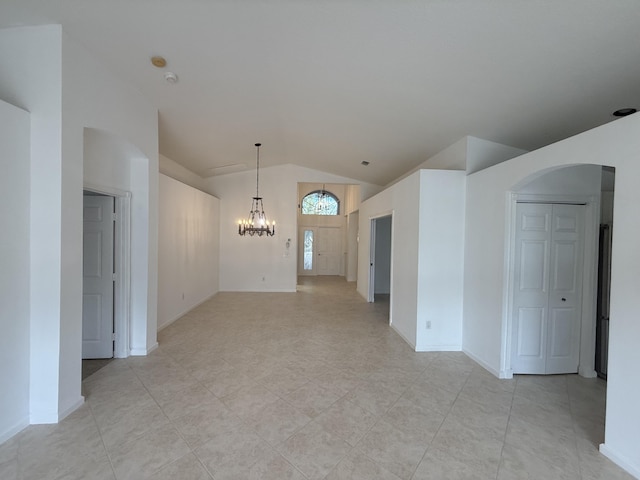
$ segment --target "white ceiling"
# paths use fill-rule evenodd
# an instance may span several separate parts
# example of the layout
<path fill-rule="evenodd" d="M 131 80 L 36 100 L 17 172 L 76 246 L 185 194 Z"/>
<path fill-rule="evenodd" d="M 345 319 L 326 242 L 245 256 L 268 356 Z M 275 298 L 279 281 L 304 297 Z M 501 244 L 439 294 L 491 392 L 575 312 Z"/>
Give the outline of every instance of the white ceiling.
<path fill-rule="evenodd" d="M 134 84 L 159 108 L 160 152 L 203 176 L 227 171 L 216 167 L 238 164 L 255 169 L 255 142 L 262 142 L 261 166 L 291 163 L 381 185 L 386 184 L 464 136 L 471 135 L 528 150 L 532 150 L 615 119 L 610 114 L 621 107 L 640 107 L 640 2 L 636 0 L 291 0 L 0 0 L 0 27 L 60 22 L 67 34 L 90 50 L 117 75 Z M 149 63 L 152 55 L 163 55 L 169 63 L 162 71 Z M 161 75 L 167 69 L 179 75 L 179 83 L 170 86 Z"/>

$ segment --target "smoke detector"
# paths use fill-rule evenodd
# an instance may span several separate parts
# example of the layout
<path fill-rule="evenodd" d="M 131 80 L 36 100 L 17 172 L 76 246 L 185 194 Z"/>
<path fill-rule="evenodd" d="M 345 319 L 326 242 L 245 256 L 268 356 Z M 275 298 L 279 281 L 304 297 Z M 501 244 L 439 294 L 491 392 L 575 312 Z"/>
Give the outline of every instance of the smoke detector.
<path fill-rule="evenodd" d="M 174 84 L 178 82 L 178 78 L 176 74 L 172 72 L 165 72 L 164 75 L 165 80 L 169 83 L 172 84 Z"/>

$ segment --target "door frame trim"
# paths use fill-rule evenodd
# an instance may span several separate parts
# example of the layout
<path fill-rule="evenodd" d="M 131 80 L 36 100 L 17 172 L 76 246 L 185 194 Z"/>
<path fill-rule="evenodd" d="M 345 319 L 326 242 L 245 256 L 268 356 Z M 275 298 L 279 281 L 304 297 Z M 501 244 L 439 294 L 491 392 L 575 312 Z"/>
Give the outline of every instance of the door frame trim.
<path fill-rule="evenodd" d="M 130 236 L 131 224 L 131 192 L 94 184 L 84 183 L 83 190 L 114 197 L 116 214 L 114 242 L 114 263 L 116 274 L 114 289 L 114 328 L 115 332 L 114 349 L 114 358 L 127 358 L 131 355 L 130 342 L 130 307 L 131 273 L 130 268 L 131 246 Z"/>
<path fill-rule="evenodd" d="M 515 252 L 516 224 L 516 203 L 580 204 L 585 206 L 584 223 L 582 302 L 578 374 L 590 379 L 597 376 L 595 369 L 595 338 L 597 295 L 598 238 L 600 210 L 600 198 L 595 195 L 564 195 L 524 194 L 512 191 L 506 191 L 505 213 L 506 221 L 504 249 L 502 329 L 501 336 L 501 357 L 499 378 L 514 378 L 511 361 L 512 347 L 511 337 L 513 328 L 511 311 L 513 307 Z"/>
<path fill-rule="evenodd" d="M 389 325 L 393 324 L 394 274 L 394 249 L 395 225 L 394 216 L 396 212 L 392 209 L 369 216 L 369 256 L 368 283 L 368 294 L 367 301 L 371 303 L 374 302 L 375 282 L 375 251 L 376 223 L 378 219 L 385 217 L 391 217 L 391 232 L 390 255 L 390 278 L 389 321 Z"/>

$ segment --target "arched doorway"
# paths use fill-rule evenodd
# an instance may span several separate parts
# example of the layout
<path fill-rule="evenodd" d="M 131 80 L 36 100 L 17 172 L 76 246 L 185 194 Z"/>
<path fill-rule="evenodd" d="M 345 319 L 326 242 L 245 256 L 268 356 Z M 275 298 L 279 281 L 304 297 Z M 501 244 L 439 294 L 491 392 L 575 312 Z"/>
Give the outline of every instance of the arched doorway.
<path fill-rule="evenodd" d="M 603 168 L 598 165 L 577 165 L 534 174 L 515 185 L 510 193 L 507 224 L 509 240 L 508 273 L 505 284 L 505 308 L 506 334 L 503 339 L 503 354 L 507 368 L 512 373 L 579 373 L 587 378 L 596 376 L 595 364 L 598 293 L 598 249 L 600 220 L 603 215 Z M 567 232 L 574 227 L 580 231 L 579 237 L 570 241 Z M 581 216 L 580 225 L 572 222 L 567 209 Z M 606 209 L 612 211 L 612 191 Z"/>

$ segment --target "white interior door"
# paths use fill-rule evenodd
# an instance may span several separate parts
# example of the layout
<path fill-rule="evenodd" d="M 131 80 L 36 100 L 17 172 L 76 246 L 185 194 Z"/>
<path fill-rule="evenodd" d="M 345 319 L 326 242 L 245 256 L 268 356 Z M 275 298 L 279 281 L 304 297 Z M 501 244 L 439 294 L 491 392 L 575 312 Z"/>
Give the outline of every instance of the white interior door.
<path fill-rule="evenodd" d="M 114 283 L 113 275 L 114 269 L 114 198 L 106 196 L 93 196 L 85 195 L 83 210 L 83 336 L 82 358 L 113 358 L 113 317 Z"/>
<path fill-rule="evenodd" d="M 341 271 L 342 251 L 341 247 L 342 241 L 342 233 L 340 227 L 318 227 L 317 232 L 317 275 L 339 275 Z"/>
<path fill-rule="evenodd" d="M 518 203 L 517 209 L 512 330 L 512 368 L 515 373 L 546 374 L 577 372 L 579 359 L 584 228 L 584 209 L 583 205 L 539 204 Z"/>

